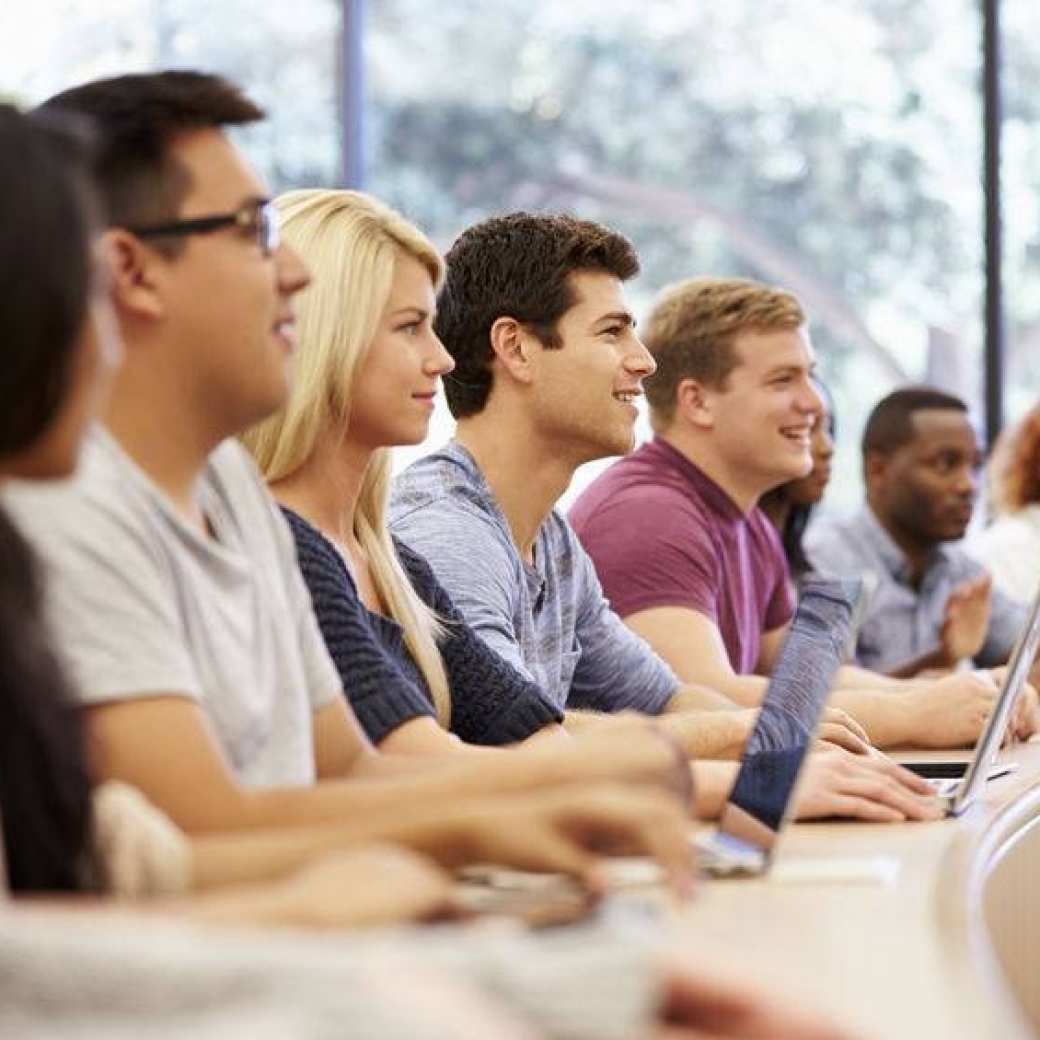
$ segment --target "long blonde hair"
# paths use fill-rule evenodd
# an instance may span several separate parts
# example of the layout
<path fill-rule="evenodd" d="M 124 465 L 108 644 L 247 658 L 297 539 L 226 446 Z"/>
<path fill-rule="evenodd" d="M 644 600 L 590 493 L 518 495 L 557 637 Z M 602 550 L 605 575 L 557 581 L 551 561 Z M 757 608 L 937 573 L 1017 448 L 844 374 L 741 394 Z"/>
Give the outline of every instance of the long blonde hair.
<path fill-rule="evenodd" d="M 372 342 L 391 291 L 396 259 L 402 253 L 414 257 L 427 269 L 436 289 L 443 279 L 443 261 L 431 242 L 402 216 L 372 197 L 356 191 L 307 189 L 286 193 L 276 200 L 283 238 L 304 258 L 312 273 L 312 282 L 297 304 L 298 347 L 292 392 L 285 407 L 242 438 L 270 483 L 294 474 L 312 456 L 319 435 L 331 424 L 345 431 L 358 372 Z M 365 473 L 354 517 L 354 532 L 368 558 L 373 583 L 394 620 L 401 626 L 407 647 L 427 682 L 439 724 L 447 727 L 450 715 L 450 694 L 442 657 L 436 643 L 443 629 L 437 617 L 416 594 L 396 555 L 385 518 L 391 475 L 390 449 L 384 448 L 373 453 Z"/>

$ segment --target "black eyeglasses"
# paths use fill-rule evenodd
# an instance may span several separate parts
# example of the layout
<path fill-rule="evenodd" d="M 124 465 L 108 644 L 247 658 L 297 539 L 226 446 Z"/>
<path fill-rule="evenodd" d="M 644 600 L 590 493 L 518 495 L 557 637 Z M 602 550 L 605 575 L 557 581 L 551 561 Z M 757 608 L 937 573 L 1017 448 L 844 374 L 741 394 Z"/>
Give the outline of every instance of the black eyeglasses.
<path fill-rule="evenodd" d="M 140 238 L 209 233 L 227 227 L 236 227 L 254 234 L 263 256 L 270 256 L 277 248 L 280 241 L 278 215 L 273 203 L 265 199 L 254 199 L 246 202 L 234 212 L 175 221 L 157 225 L 129 227 L 129 231 Z"/>

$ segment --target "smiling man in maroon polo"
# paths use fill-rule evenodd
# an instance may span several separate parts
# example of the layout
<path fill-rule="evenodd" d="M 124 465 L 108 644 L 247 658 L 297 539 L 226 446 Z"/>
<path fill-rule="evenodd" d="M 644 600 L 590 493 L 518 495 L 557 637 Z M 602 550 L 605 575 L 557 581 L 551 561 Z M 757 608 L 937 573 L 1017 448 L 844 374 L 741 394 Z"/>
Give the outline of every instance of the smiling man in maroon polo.
<path fill-rule="evenodd" d="M 742 279 L 695 278 L 666 288 L 649 316 L 645 341 L 658 368 L 644 382 L 656 439 L 602 473 L 584 492 L 570 512 L 570 521 L 594 563 L 604 591 L 627 625 L 648 642 L 682 679 L 697 679 L 746 706 L 760 703 L 794 608 L 783 552 L 775 532 L 756 504 L 765 491 L 810 472 L 811 433 L 822 406 L 811 377 L 815 359 L 802 307 L 790 292 Z M 857 718 L 875 745 L 960 746 L 975 740 L 997 691 L 991 680 L 967 673 L 912 683 L 849 667 L 841 669 L 831 703 Z M 1031 732 L 1036 725 L 1031 706 L 1021 732 Z"/>

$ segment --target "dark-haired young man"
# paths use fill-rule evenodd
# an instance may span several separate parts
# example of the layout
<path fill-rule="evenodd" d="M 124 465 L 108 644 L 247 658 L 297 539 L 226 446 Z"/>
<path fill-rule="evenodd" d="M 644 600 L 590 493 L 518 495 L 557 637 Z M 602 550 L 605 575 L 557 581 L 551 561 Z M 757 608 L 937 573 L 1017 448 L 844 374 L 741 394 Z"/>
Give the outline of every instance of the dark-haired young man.
<path fill-rule="evenodd" d="M 811 467 L 810 434 L 821 404 L 811 378 L 814 356 L 802 307 L 791 293 L 744 279 L 696 278 L 677 283 L 664 291 L 651 312 L 646 339 L 658 368 L 646 387 L 655 439 L 607 469 L 581 494 L 570 516 L 596 566 L 606 592 L 629 626 L 648 641 L 682 678 L 697 676 L 744 705 L 760 702 L 794 607 L 783 551 L 774 528 L 758 507 L 759 498 L 771 488 L 805 475 Z M 859 669 L 844 669 L 832 702 L 855 715 L 879 747 L 903 744 L 958 746 L 975 740 L 997 690 L 990 679 L 963 674 L 913 688 Z M 1024 730 L 1034 726 L 1029 698 L 1023 698 Z"/>
<path fill-rule="evenodd" d="M 957 546 L 972 518 L 982 453 L 965 405 L 959 398 L 928 387 L 910 387 L 893 392 L 877 403 L 867 421 L 862 438 L 863 472 L 867 498 L 859 513 L 848 519 L 822 519 L 812 528 L 807 545 L 815 566 L 824 571 L 871 574 L 876 588 L 856 645 L 856 660 L 866 667 L 896 675 L 912 675 L 926 668 L 948 668 L 969 657 L 980 667 L 1005 663 L 1024 619 L 1025 609 L 992 588 L 983 567 Z M 957 616 L 973 616 L 966 638 L 954 639 Z"/>
<path fill-rule="evenodd" d="M 458 421 L 456 440 L 410 467 L 396 482 L 391 510 L 393 532 L 426 558 L 471 626 L 499 653 L 533 679 L 563 707 L 607 713 L 627 709 L 660 716 L 661 724 L 680 733 L 691 753 L 732 753 L 745 738 L 748 712 L 735 713 L 713 692 L 692 684 L 701 677 L 676 673 L 619 619 L 604 596 L 591 561 L 565 519 L 553 508 L 579 464 L 632 450 L 636 399 L 655 365 L 636 334 L 622 285 L 639 270 L 636 255 L 625 238 L 595 223 L 566 217 L 517 214 L 487 220 L 465 231 L 447 254 L 447 279 L 438 301 L 437 332 L 457 364 L 445 385 L 449 406 Z M 880 760 L 838 752 L 813 758 L 800 811 L 805 817 L 819 813 L 859 815 L 882 819 L 929 816 L 932 809 L 917 797 L 918 783 Z"/>

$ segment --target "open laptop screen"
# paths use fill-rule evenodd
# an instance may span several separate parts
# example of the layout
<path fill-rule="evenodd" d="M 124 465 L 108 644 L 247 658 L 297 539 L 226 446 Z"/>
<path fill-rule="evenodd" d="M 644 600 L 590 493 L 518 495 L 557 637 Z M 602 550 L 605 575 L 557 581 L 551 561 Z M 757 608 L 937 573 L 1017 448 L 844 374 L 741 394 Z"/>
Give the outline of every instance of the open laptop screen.
<path fill-rule="evenodd" d="M 835 673 L 843 660 L 855 605 L 863 588 L 857 579 L 822 578 L 814 575 L 804 579 L 799 604 L 772 675 L 759 717 L 748 741 L 742 765 L 727 805 L 739 811 L 723 813 L 722 831 L 729 830 L 727 818 L 751 824 L 750 830 L 763 839 L 754 843 L 769 848 L 783 821 L 802 765 L 827 700 Z M 747 826 L 738 826 L 742 838 L 750 837 Z"/>
<path fill-rule="evenodd" d="M 1000 696 L 976 745 L 976 751 L 964 783 L 958 792 L 958 804 L 967 804 L 984 783 L 989 767 L 998 753 L 1018 696 L 1028 677 L 1040 645 L 1040 586 L 1039 584 L 1008 663 Z"/>

